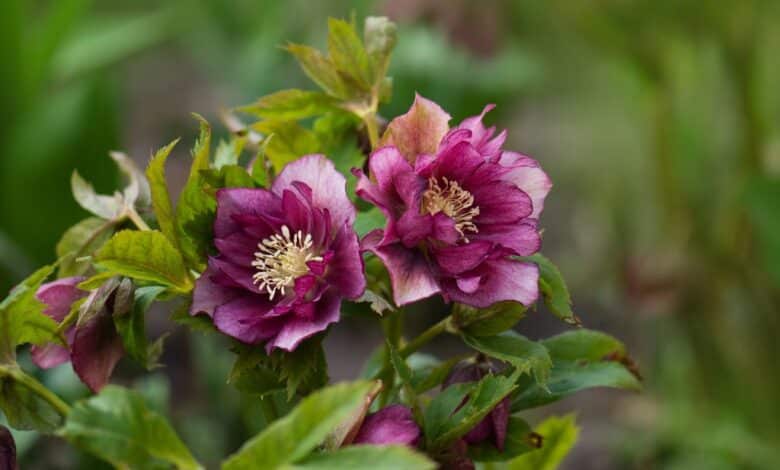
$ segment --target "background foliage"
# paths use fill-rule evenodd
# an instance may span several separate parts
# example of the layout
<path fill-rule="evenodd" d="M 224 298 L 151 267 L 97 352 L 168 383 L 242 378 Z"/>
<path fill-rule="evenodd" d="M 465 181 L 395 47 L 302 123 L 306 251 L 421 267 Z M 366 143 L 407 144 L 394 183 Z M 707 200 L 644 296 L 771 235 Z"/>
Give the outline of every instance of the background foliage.
<path fill-rule="evenodd" d="M 173 136 L 194 139 L 192 121 L 183 110 L 198 111 L 214 122 L 218 108 L 246 103 L 279 88 L 310 87 L 280 43 L 286 37 L 297 43 L 324 45 L 326 31 L 322 18 L 385 13 L 400 22 L 399 41 L 391 65 L 395 99 L 380 112 L 389 117 L 404 112 L 416 91 L 444 105 L 456 121 L 478 112 L 486 101 L 500 104 L 490 120 L 510 129 L 510 146 L 538 158 L 555 183 L 543 217 L 546 253 L 555 259 L 569 281 L 576 314 L 584 324 L 625 338 L 641 364 L 647 392 L 641 396 L 586 393 L 563 406 L 582 409 L 580 442 L 564 465 L 574 468 L 773 468 L 780 460 L 778 344 L 780 295 L 780 69 L 780 5 L 770 0 L 695 2 L 686 0 L 581 2 L 447 1 L 280 2 L 200 0 L 117 2 L 7 0 L 0 23 L 0 288 L 4 293 L 36 267 L 56 258 L 52 248 L 63 230 L 88 215 L 71 199 L 68 176 L 74 167 L 103 194 L 114 188 L 119 178 L 105 150 L 122 148 L 141 165 Z M 162 361 L 167 367 L 141 379 L 141 371 L 124 364 L 118 381 L 133 385 L 158 412 L 188 420 L 175 427 L 202 463 L 218 462 L 263 426 L 262 409 L 223 384 L 233 359 L 217 338 L 174 333 Z M 99 464 L 52 439 L 16 433 L 23 468 L 70 467 L 99 468 Z M 355 375 L 361 364 L 349 360 L 377 341 L 361 333 L 362 319 L 352 318 L 342 333 L 330 337 L 325 345 L 336 379 Z M 65 366 L 46 376 L 46 384 L 71 400 L 87 393 Z M 180 188 L 186 183 L 189 158 L 184 145 L 171 151 L 168 173 Z M 521 333 L 533 339 L 563 328 L 540 318 Z M 163 316 L 150 314 L 151 329 L 170 329 Z M 418 314 L 435 316 L 439 305 L 430 301 Z M 444 340 L 435 346 L 447 351 L 454 346 Z M 209 433 L 211 428 L 228 429 L 226 434 Z"/>

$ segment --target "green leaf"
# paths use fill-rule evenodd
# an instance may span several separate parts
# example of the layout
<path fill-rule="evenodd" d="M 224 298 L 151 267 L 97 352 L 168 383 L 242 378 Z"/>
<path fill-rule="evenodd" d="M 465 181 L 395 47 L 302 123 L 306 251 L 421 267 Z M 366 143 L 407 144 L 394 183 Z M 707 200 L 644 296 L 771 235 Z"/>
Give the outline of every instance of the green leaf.
<path fill-rule="evenodd" d="M 353 25 L 343 20 L 329 18 L 328 23 L 329 30 L 328 39 L 328 45 L 329 57 L 342 77 L 348 77 L 353 84 L 362 90 L 367 91 L 372 87 L 372 73 L 368 55 Z"/>
<path fill-rule="evenodd" d="M 71 177 L 71 187 L 74 198 L 79 205 L 89 212 L 103 219 L 110 220 L 114 219 L 122 213 L 124 208 L 124 204 L 121 194 L 117 193 L 111 196 L 97 194 L 92 185 L 81 177 L 75 169 Z"/>
<path fill-rule="evenodd" d="M 407 358 L 407 362 L 413 370 L 412 385 L 415 392 L 421 394 L 442 384 L 451 371 L 459 362 L 465 358 L 464 356 L 458 356 L 443 362 L 437 360 L 429 361 L 421 364 L 419 360 L 422 354 L 416 353 Z"/>
<path fill-rule="evenodd" d="M 53 341 L 62 342 L 57 333 L 57 323 L 50 317 L 44 314 L 45 305 L 35 297 L 36 292 L 45 279 L 53 272 L 54 266 L 48 265 L 39 269 L 11 290 L 9 294 L 0 304 L 0 363 L 13 363 L 15 359 L 15 350 L 17 346 L 27 343 L 42 344 Z"/>
<path fill-rule="evenodd" d="M 326 437 L 337 426 L 363 405 L 366 396 L 374 385 L 370 382 L 356 382 L 339 384 L 317 391 L 301 401 L 299 405 L 283 418 L 274 422 L 261 433 L 249 441 L 237 452 L 223 463 L 223 470 L 255 469 L 261 461 L 264 468 L 271 470 L 285 468 L 290 464 L 301 461 L 309 455 Z"/>
<path fill-rule="evenodd" d="M 361 445 L 359 446 L 350 446 L 331 452 L 315 454 L 298 463 L 285 467 L 291 470 L 360 470 L 369 467 L 373 470 L 433 470 L 437 468 L 436 464 L 425 456 L 405 446 L 391 445 L 385 446 Z"/>
<path fill-rule="evenodd" d="M 386 312 L 392 312 L 395 310 L 392 304 L 382 296 L 369 289 L 365 289 L 364 293 L 358 298 L 352 301 L 356 303 L 370 303 L 370 307 L 373 311 L 381 316 Z"/>
<path fill-rule="evenodd" d="M 67 230 L 56 245 L 56 254 L 61 260 L 58 271 L 58 277 L 65 277 L 82 275 L 91 267 L 88 260 L 78 260 L 82 257 L 90 256 L 106 242 L 112 235 L 115 224 L 97 217 L 89 217 L 79 222 Z"/>
<path fill-rule="evenodd" d="M 0 406 L 9 424 L 14 428 L 20 430 L 35 430 L 39 432 L 51 433 L 62 425 L 62 418 L 55 408 L 17 380 L 10 374 L 5 374 L 0 369 Z M 16 368 L 16 366 L 0 366 L 1 369 Z"/>
<path fill-rule="evenodd" d="M 134 293 L 134 299 L 131 310 L 125 313 L 114 311 L 114 322 L 118 332 L 122 338 L 125 351 L 130 357 L 147 369 L 154 367 L 158 357 L 157 353 L 161 351 L 161 342 L 162 338 L 150 346 L 146 337 L 145 320 L 146 311 L 152 303 L 167 288 L 160 286 L 147 286 L 136 289 Z"/>
<path fill-rule="evenodd" d="M 292 54 L 296 59 L 306 75 L 319 86 L 328 94 L 334 97 L 342 99 L 350 98 L 346 86 L 331 60 L 323 55 L 320 51 L 312 47 L 290 43 L 286 46 L 286 50 Z"/>
<path fill-rule="evenodd" d="M 120 468 L 164 468 L 166 463 L 180 469 L 198 469 L 202 468 L 194 459 L 168 422 L 162 417 L 148 408 L 139 394 L 117 386 L 108 385 L 96 396 L 76 403 L 69 414 L 61 434 L 76 446 L 83 449 Z"/>
<path fill-rule="evenodd" d="M 780 286 L 780 222 L 777 216 L 780 211 L 780 180 L 767 178 L 755 178 L 746 186 L 745 203 L 749 219 L 756 231 L 756 236 L 760 244 L 763 264 L 773 277 L 776 286 Z"/>
<path fill-rule="evenodd" d="M 550 356 L 544 346 L 536 342 L 531 341 L 524 337 L 512 331 L 507 331 L 499 335 L 484 337 L 478 337 L 464 334 L 463 338 L 466 344 L 488 356 L 507 362 L 516 367 L 519 372 L 532 374 L 536 382 L 542 384 L 546 382 L 552 363 Z"/>
<path fill-rule="evenodd" d="M 268 360 L 268 356 L 263 351 L 258 348 L 248 348 L 240 352 L 232 368 L 228 378 L 228 383 L 232 385 L 242 392 L 261 397 L 276 392 L 285 390 L 285 384 L 278 372 L 274 370 Z"/>
<path fill-rule="evenodd" d="M 475 445 L 469 446 L 469 455 L 474 461 L 484 462 L 505 461 L 526 453 L 535 450 L 539 447 L 539 436 L 533 432 L 527 422 L 521 418 L 516 416 L 510 416 L 509 418 L 504 450 L 500 452 L 492 442 L 485 442 Z"/>
<path fill-rule="evenodd" d="M 188 292 L 192 289 L 193 285 L 186 269 L 181 255 L 164 235 L 158 231 L 137 231 L 125 230 L 117 233 L 96 253 L 95 260 L 98 265 L 111 272 L 141 281 L 145 281 L 169 287 L 180 292 Z"/>
<path fill-rule="evenodd" d="M 161 231 L 168 239 L 174 247 L 178 247 L 178 240 L 176 230 L 176 222 L 165 176 L 165 164 L 169 155 L 180 139 L 177 139 L 158 150 L 152 158 L 147 166 L 146 173 L 150 185 L 152 204 L 157 221 Z"/>
<path fill-rule="evenodd" d="M 634 390 L 639 390 L 641 385 L 638 379 L 626 365 L 621 362 L 627 360 L 623 344 L 606 334 L 590 330 L 580 329 L 558 335 L 543 341 L 554 363 L 549 378 L 544 387 L 521 378 L 519 385 L 521 390 L 513 400 L 512 411 L 518 411 L 544 405 L 561 399 L 582 390 L 597 387 L 607 387 Z"/>
<path fill-rule="evenodd" d="M 200 134 L 193 150 L 193 160 L 187 181 L 180 194 L 176 209 L 176 220 L 177 236 L 182 255 L 187 267 L 201 272 L 205 267 L 205 259 L 212 240 L 212 228 L 216 207 L 216 200 L 205 191 L 205 181 L 200 172 L 209 168 L 209 162 L 211 135 L 211 130 L 204 118 L 195 115 L 200 122 Z"/>
<path fill-rule="evenodd" d="M 487 375 L 478 382 L 453 384 L 434 397 L 424 412 L 424 432 L 428 445 L 428 449 L 443 449 L 456 439 L 467 433 L 475 426 L 497 405 L 516 388 L 515 383 L 520 373 L 519 369 L 509 377 L 497 375 Z"/>
<path fill-rule="evenodd" d="M 566 283 L 557 267 L 548 259 L 539 253 L 538 253 L 524 259 L 537 264 L 540 272 L 539 281 L 539 287 L 542 294 L 545 304 L 552 313 L 567 323 L 574 325 L 579 325 L 580 321 L 572 310 L 572 301 Z"/>
<path fill-rule="evenodd" d="M 497 303 L 487 308 L 482 309 L 478 309 L 460 304 L 457 305 L 454 314 L 454 321 L 460 330 L 472 336 L 493 336 L 503 332 L 511 328 L 521 319 L 525 316 L 526 307 L 517 302 L 506 301 Z"/>
<path fill-rule="evenodd" d="M 213 169 L 201 170 L 201 175 L 210 187 L 209 192 L 215 191 L 221 188 L 255 188 L 255 180 L 247 171 L 244 167 L 237 165 L 229 164 L 231 165 L 225 165 L 218 169 Z"/>
<path fill-rule="evenodd" d="M 361 238 L 373 230 L 384 228 L 386 223 L 385 215 L 376 207 L 373 207 L 366 211 L 362 211 L 357 213 L 354 225 L 354 229 Z"/>
<path fill-rule="evenodd" d="M 253 129 L 266 135 L 272 135 L 265 149 L 265 153 L 277 174 L 288 163 L 293 161 L 306 154 L 316 153 L 319 149 L 319 144 L 315 134 L 294 121 L 265 120 L 252 125 Z"/>
<path fill-rule="evenodd" d="M 561 418 L 555 417 L 549 418 L 539 425 L 535 431 L 542 436 L 542 447 L 532 452 L 523 455 L 509 462 L 508 470 L 556 470 L 578 440 L 579 429 L 576 425 L 574 415 L 569 415 Z"/>
<path fill-rule="evenodd" d="M 299 120 L 314 116 L 321 115 L 338 108 L 338 100 L 324 93 L 315 91 L 308 91 L 297 89 L 287 89 L 262 97 L 253 104 L 239 108 L 239 110 L 263 118 L 279 120 Z"/>

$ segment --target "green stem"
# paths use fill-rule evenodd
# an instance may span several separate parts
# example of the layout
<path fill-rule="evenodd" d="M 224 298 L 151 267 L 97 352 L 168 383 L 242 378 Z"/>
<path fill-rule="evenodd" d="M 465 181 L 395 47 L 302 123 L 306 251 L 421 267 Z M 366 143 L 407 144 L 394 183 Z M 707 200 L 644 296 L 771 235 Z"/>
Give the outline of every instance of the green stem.
<path fill-rule="evenodd" d="M 443 319 L 426 330 L 415 338 L 399 349 L 399 355 L 404 358 L 408 357 L 442 333 L 451 328 L 451 316 L 448 316 Z"/>
<path fill-rule="evenodd" d="M 19 383 L 48 403 L 64 418 L 70 413 L 70 406 L 33 377 L 27 374 L 16 366 L 0 366 L 0 376 L 6 375 Z"/>
<path fill-rule="evenodd" d="M 278 413 L 275 405 L 273 402 L 273 395 L 265 395 L 260 400 L 260 405 L 263 413 L 266 420 L 266 426 L 268 426 L 278 418 Z"/>
<path fill-rule="evenodd" d="M 377 148 L 379 141 L 377 122 L 376 118 L 375 113 L 371 112 L 363 115 L 363 121 L 366 127 L 370 145 L 372 150 L 374 150 Z"/>
<path fill-rule="evenodd" d="M 152 230 L 141 218 L 134 210 L 128 210 L 127 213 L 128 218 L 134 223 L 139 230 L 143 231 L 147 231 Z"/>

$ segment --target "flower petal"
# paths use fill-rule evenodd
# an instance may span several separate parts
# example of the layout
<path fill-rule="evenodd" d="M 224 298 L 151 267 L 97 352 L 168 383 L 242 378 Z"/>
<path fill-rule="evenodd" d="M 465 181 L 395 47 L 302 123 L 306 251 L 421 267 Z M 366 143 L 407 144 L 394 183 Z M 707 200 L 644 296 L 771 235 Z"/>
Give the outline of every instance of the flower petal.
<path fill-rule="evenodd" d="M 474 293 L 467 293 L 458 288 L 455 279 L 444 279 L 441 284 L 445 291 L 453 301 L 479 308 L 487 307 L 497 302 L 511 300 L 519 302 L 526 306 L 532 305 L 538 298 L 538 283 L 539 271 L 535 264 L 502 258 L 485 261 L 472 275 L 481 275 L 480 287 Z"/>
<path fill-rule="evenodd" d="M 538 251 L 541 247 L 541 238 L 537 229 L 537 225 L 533 219 L 525 219 L 523 222 L 510 224 L 488 224 L 480 226 L 480 232 L 471 236 L 472 240 L 490 241 L 508 249 L 518 256 L 528 256 Z"/>
<path fill-rule="evenodd" d="M 436 103 L 416 94 L 414 103 L 406 114 L 397 117 L 390 122 L 380 142 L 380 146 L 396 146 L 407 161 L 414 162 L 418 154 L 434 154 L 438 148 L 440 142 L 448 130 L 448 123 L 451 117 Z"/>
<path fill-rule="evenodd" d="M 12 435 L 8 429 L 4 426 L 0 426 L 0 468 L 7 470 L 18 470 L 16 455 L 16 446 Z"/>
<path fill-rule="evenodd" d="M 43 313 L 49 316 L 57 322 L 61 322 L 67 315 L 73 302 L 87 295 L 89 293 L 75 287 L 85 279 L 83 276 L 73 276 L 60 279 L 41 285 L 36 293 L 36 298 L 45 304 L 46 308 Z"/>
<path fill-rule="evenodd" d="M 503 152 L 499 161 L 501 165 L 512 168 L 510 172 L 506 175 L 504 179 L 509 180 L 520 188 L 530 196 L 533 204 L 533 211 L 530 217 L 537 219 L 542 211 L 544 206 L 544 201 L 552 186 L 552 182 L 548 176 L 541 168 L 538 162 L 531 158 L 521 154 L 513 152 Z"/>
<path fill-rule="evenodd" d="M 243 216 L 251 216 L 255 217 L 261 215 L 279 217 L 281 213 L 280 208 L 281 202 L 278 196 L 263 189 L 235 188 L 226 188 L 216 191 L 217 206 L 216 216 L 214 224 L 214 237 L 219 238 L 225 238 L 243 227 L 235 219 Z M 263 238 L 268 234 L 259 234 Z"/>
<path fill-rule="evenodd" d="M 254 253 L 257 251 L 259 240 L 249 236 L 245 233 L 240 231 L 232 234 L 224 238 L 214 238 L 214 244 L 221 255 L 226 259 L 235 264 L 239 265 L 250 266 L 254 259 Z"/>
<path fill-rule="evenodd" d="M 80 380 L 96 393 L 107 384 L 116 365 L 124 354 L 124 349 L 122 340 L 116 330 L 112 316 L 105 310 L 91 318 L 85 325 L 78 325 L 73 339 L 71 358 L 73 368 Z"/>
<path fill-rule="evenodd" d="M 400 306 L 429 297 L 441 291 L 434 277 L 428 262 L 418 250 L 405 248 L 400 242 L 388 245 L 373 248 L 374 253 L 381 259 L 389 272 L 393 289 L 394 302 Z"/>
<path fill-rule="evenodd" d="M 355 299 L 362 295 L 366 286 L 366 280 L 364 274 L 364 263 L 360 251 L 358 238 L 351 226 L 345 225 L 337 235 L 331 247 L 333 254 L 327 267 L 326 281 L 336 289 L 341 296 L 350 299 Z"/>
<path fill-rule="evenodd" d="M 437 263 L 443 272 L 450 274 L 459 274 L 474 269 L 487 259 L 493 245 L 493 243 L 486 241 L 473 241 L 469 243 L 456 246 L 433 248 L 431 251 Z"/>
<path fill-rule="evenodd" d="M 327 329 L 329 324 L 339 321 L 341 300 L 339 296 L 332 292 L 326 292 L 319 301 L 315 303 L 315 310 L 311 319 L 298 318 L 290 318 L 284 325 L 276 336 L 265 346 L 269 353 L 275 348 L 283 349 L 288 351 L 292 351 L 304 340 Z"/>
<path fill-rule="evenodd" d="M 273 193 L 281 196 L 284 190 L 292 188 L 295 181 L 305 183 L 311 189 L 313 206 L 321 208 L 327 208 L 330 213 L 333 227 L 339 227 L 346 223 L 353 223 L 355 216 L 355 209 L 346 194 L 346 178 L 336 170 L 332 162 L 323 155 L 315 154 L 304 156 L 286 165 L 274 181 L 271 189 Z"/>
<path fill-rule="evenodd" d="M 70 360 L 70 352 L 68 348 L 56 343 L 50 343 L 40 346 L 33 345 L 31 348 L 31 357 L 34 364 L 43 369 L 49 369 L 60 365 Z M 75 334 L 75 328 L 70 328 L 65 334 L 66 341 L 68 345 L 72 345 Z"/>
<path fill-rule="evenodd" d="M 367 415 L 352 444 L 389 445 L 405 445 L 414 447 L 420 437 L 421 432 L 413 417 L 411 410 L 403 405 L 397 404 L 385 407 L 377 412 Z"/>
<path fill-rule="evenodd" d="M 479 228 L 484 224 L 502 224 L 513 223 L 531 215 L 533 208 L 530 196 L 510 182 L 503 181 L 482 185 L 476 188 L 470 188 L 471 192 L 475 199 L 475 203 L 479 208 L 479 214 L 474 220 Z"/>
<path fill-rule="evenodd" d="M 217 307 L 214 312 L 214 324 L 219 331 L 248 344 L 255 344 L 272 338 L 279 332 L 286 317 L 264 317 L 274 307 L 261 296 L 247 294 L 234 299 Z"/>
<path fill-rule="evenodd" d="M 193 301 L 190 310 L 190 315 L 196 315 L 201 312 L 213 316 L 215 308 L 236 298 L 240 293 L 240 291 L 214 282 L 214 278 L 221 273 L 217 270 L 210 261 L 207 268 L 196 281 L 195 288 L 193 294 Z"/>

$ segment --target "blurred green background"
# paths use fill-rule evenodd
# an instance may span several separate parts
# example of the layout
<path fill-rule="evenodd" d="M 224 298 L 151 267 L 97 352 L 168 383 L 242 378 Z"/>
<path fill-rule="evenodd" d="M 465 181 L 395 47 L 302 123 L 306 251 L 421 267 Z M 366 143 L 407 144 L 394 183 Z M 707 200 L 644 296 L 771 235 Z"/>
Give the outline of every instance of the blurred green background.
<path fill-rule="evenodd" d="M 0 292 L 6 290 L 37 266 L 54 259 L 54 247 L 62 231 L 86 215 L 70 197 L 69 178 L 74 167 L 103 192 L 112 191 L 118 178 L 106 151 L 124 149 L 143 166 L 152 152 L 178 135 L 191 142 L 197 127 L 188 112 L 198 112 L 216 124 L 218 111 L 283 88 L 310 86 L 289 55 L 278 47 L 288 41 L 324 46 L 327 18 L 385 14 L 400 23 L 399 42 L 391 64 L 395 97 L 380 113 L 389 118 L 407 110 L 416 91 L 440 103 L 458 121 L 491 102 L 499 104 L 487 121 L 509 129 L 508 147 L 536 157 L 556 183 L 542 218 L 546 254 L 558 263 L 570 283 L 577 313 L 586 325 L 625 338 L 645 377 L 646 391 L 642 395 L 589 391 L 543 412 L 578 409 L 583 438 L 565 463 L 568 469 L 780 469 L 780 53 L 780 2 L 773 0 L 616 0 L 574 1 L 448 0 L 349 1 L 174 0 L 170 1 L 4 0 L 0 22 Z M 257 430 L 260 410 L 224 383 L 232 358 L 220 340 L 176 330 L 163 360 L 167 367 L 149 376 L 123 364 L 118 380 L 135 383 L 159 409 L 169 412 L 200 460 L 215 463 Z M 333 379 L 353 377 L 377 340 L 375 324 L 354 319 L 337 328 L 327 341 Z M 56 439 L 18 433 L 23 468 L 102 468 Z M 85 394 L 66 365 L 40 377 L 70 399 Z M 559 325 L 533 314 L 518 327 L 532 338 L 559 330 Z M 181 185 L 189 163 L 186 146 L 179 146 L 168 167 L 174 188 Z M 160 309 L 153 328 L 171 328 Z"/>

